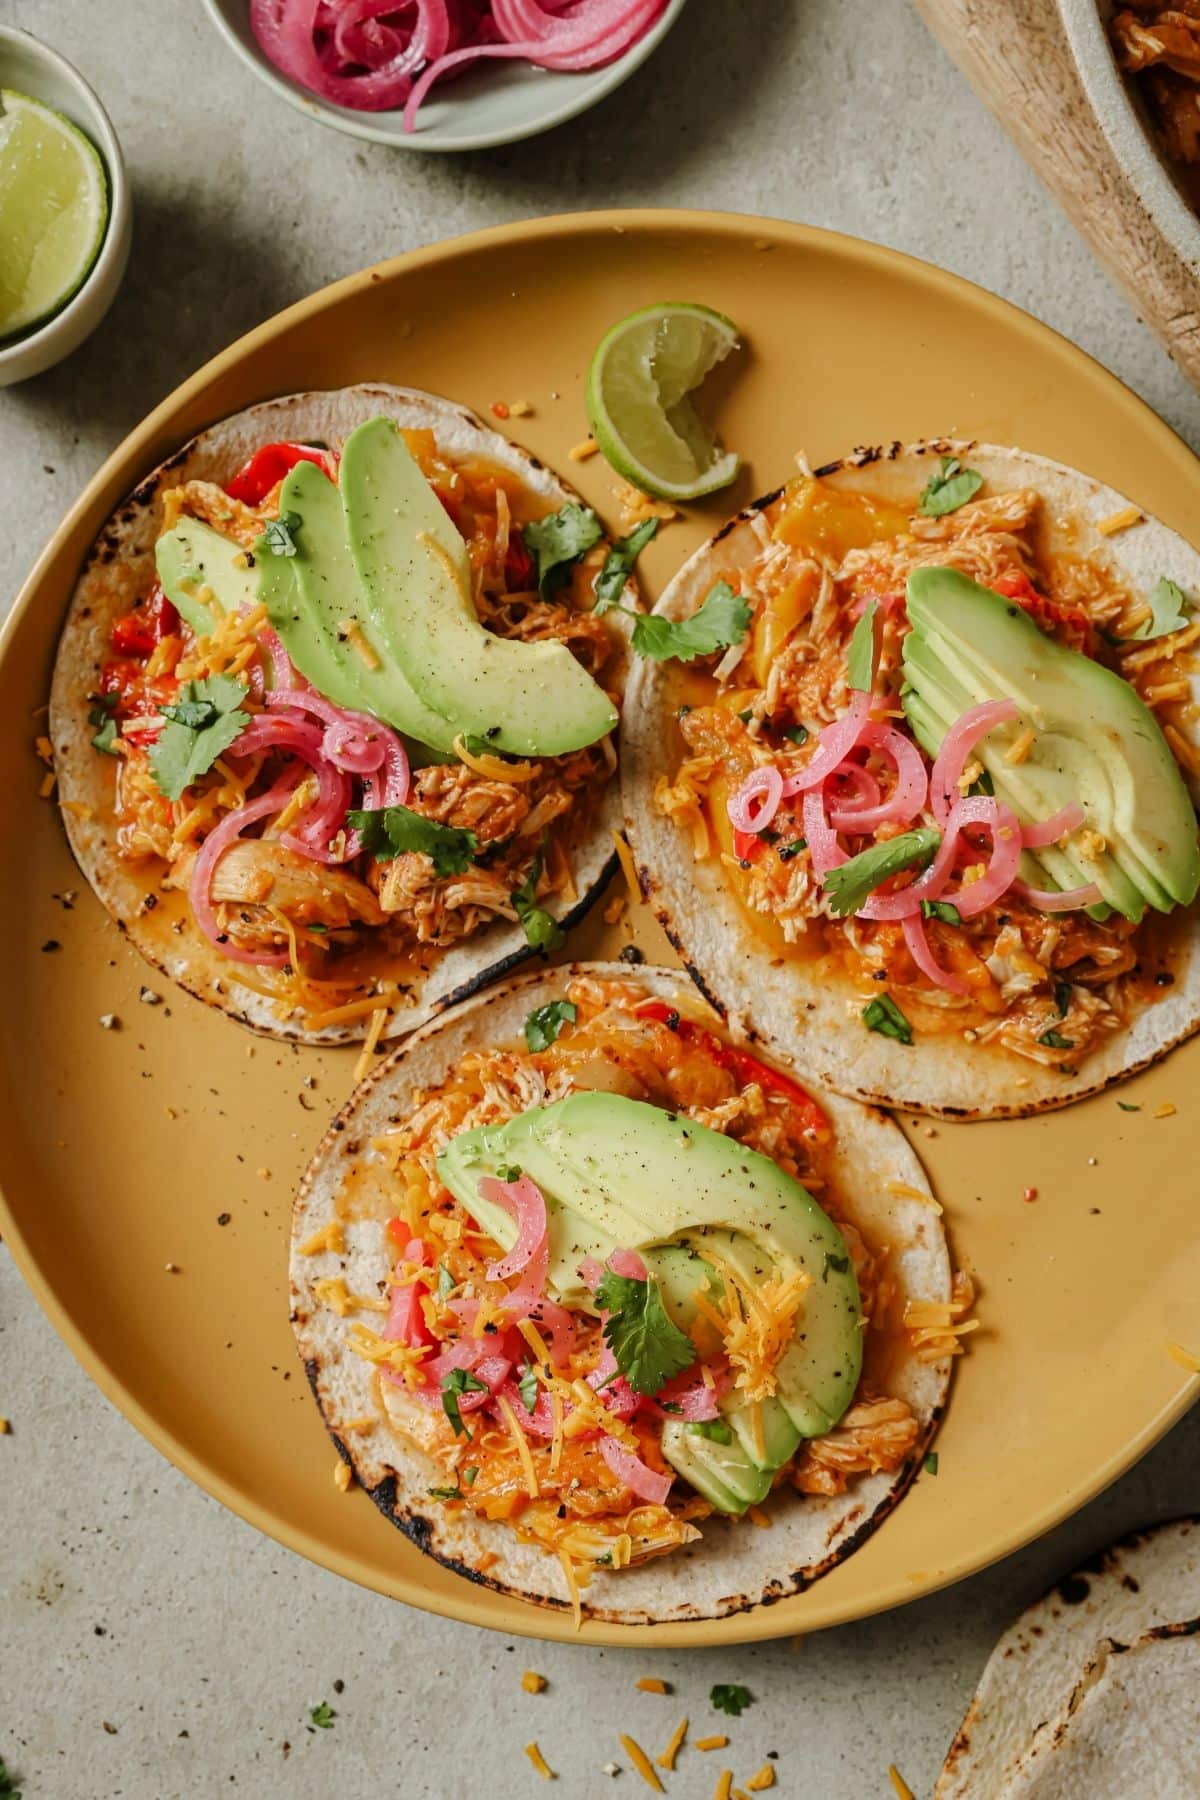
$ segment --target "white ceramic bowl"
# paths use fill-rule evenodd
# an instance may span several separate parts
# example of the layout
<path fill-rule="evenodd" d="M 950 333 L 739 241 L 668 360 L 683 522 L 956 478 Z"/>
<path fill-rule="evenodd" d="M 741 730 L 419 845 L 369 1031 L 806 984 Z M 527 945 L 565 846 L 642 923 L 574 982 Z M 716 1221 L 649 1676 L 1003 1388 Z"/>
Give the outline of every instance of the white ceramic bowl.
<path fill-rule="evenodd" d="M 364 112 L 336 106 L 311 94 L 277 69 L 262 52 L 250 29 L 248 0 L 205 0 L 210 14 L 231 49 L 275 92 L 309 116 L 353 136 L 412 150 L 442 152 L 487 149 L 530 137 L 577 116 L 624 82 L 656 47 L 680 15 L 686 0 L 672 0 L 655 26 L 620 59 L 594 71 L 575 73 L 547 72 L 516 61 L 493 61 L 434 90 L 421 109 L 415 132 L 404 133 L 400 112 Z"/>
<path fill-rule="evenodd" d="M 107 114 L 93 90 L 65 59 L 21 29 L 0 26 L 0 86 L 20 91 L 57 109 L 85 132 L 102 155 L 109 181 L 109 218 L 105 236 L 91 271 L 68 304 L 39 328 L 0 347 L 0 388 L 28 378 L 61 361 L 95 329 L 109 308 L 125 272 L 131 244 L 131 210 L 127 178 L 119 142 Z"/>
<path fill-rule="evenodd" d="M 1117 9 L 1112 0 L 1058 0 L 1068 38 L 1086 91 L 1100 125 L 1140 203 L 1184 264 L 1200 276 L 1200 221 L 1179 188 L 1135 93 L 1134 84 L 1128 83 L 1117 66 L 1107 35 L 1107 23 Z"/>

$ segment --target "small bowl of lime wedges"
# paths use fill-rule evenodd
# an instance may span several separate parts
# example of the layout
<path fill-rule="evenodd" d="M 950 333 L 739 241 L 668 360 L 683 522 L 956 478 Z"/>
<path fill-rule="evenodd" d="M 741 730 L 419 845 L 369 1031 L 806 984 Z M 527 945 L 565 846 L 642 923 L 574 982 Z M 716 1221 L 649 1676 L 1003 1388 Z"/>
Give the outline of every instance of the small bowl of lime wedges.
<path fill-rule="evenodd" d="M 109 118 L 94 92 L 69 62 L 22 30 L 0 26 L 0 387 L 26 379 L 62 360 L 97 326 L 112 302 L 127 265 L 132 227 L 128 186 L 121 150 Z"/>

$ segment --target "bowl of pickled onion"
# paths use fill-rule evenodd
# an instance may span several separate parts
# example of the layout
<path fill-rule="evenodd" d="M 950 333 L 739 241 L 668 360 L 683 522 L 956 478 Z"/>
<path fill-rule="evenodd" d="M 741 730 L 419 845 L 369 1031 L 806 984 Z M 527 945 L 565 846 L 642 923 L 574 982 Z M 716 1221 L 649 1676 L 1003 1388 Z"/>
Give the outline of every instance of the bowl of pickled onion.
<path fill-rule="evenodd" d="M 538 134 L 580 114 L 619 86 L 650 55 L 678 18 L 686 0 L 205 0 L 210 14 L 231 49 L 276 93 L 314 118 L 352 135 L 405 148 L 441 152 L 490 148 Z"/>

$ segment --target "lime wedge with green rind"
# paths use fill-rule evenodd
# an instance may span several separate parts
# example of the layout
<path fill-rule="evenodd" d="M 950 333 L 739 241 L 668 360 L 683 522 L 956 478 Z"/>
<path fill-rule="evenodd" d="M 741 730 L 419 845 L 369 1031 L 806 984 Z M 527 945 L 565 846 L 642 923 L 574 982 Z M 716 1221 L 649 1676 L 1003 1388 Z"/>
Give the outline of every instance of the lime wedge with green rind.
<path fill-rule="evenodd" d="M 646 493 L 669 500 L 690 500 L 729 485 L 738 473 L 741 461 L 735 453 L 721 451 L 689 398 L 707 376 L 738 344 L 737 328 L 727 317 L 703 305 L 679 302 L 646 307 L 619 321 L 605 336 L 592 359 L 585 401 L 591 428 L 602 453 L 618 474 Z"/>
<path fill-rule="evenodd" d="M 99 153 L 81 130 L 56 110 L 17 91 L 0 89 L 0 340 L 30 331 L 60 311 L 79 289 L 96 261 L 107 228 L 109 211 L 107 176 Z"/>

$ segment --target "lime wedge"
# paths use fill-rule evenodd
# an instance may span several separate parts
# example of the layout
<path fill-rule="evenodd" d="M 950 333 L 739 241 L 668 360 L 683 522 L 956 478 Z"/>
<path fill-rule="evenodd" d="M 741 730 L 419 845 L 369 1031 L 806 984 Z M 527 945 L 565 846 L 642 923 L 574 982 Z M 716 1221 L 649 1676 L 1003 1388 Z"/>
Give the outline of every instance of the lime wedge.
<path fill-rule="evenodd" d="M 108 221 L 108 191 L 104 164 L 91 142 L 73 123 L 49 107 L 16 91 L 1 89 L 0 94 L 0 339 L 28 331 L 60 310 L 83 283 L 99 252 Z"/>
<path fill-rule="evenodd" d="M 667 303 L 643 308 L 620 321 L 605 335 L 591 363 L 585 400 L 592 431 L 606 460 L 624 478 L 651 495 L 672 500 L 689 500 L 732 483 L 741 464 L 737 454 L 720 450 L 689 398 L 708 373 L 737 346 L 737 329 L 727 317 L 696 303 Z"/>

